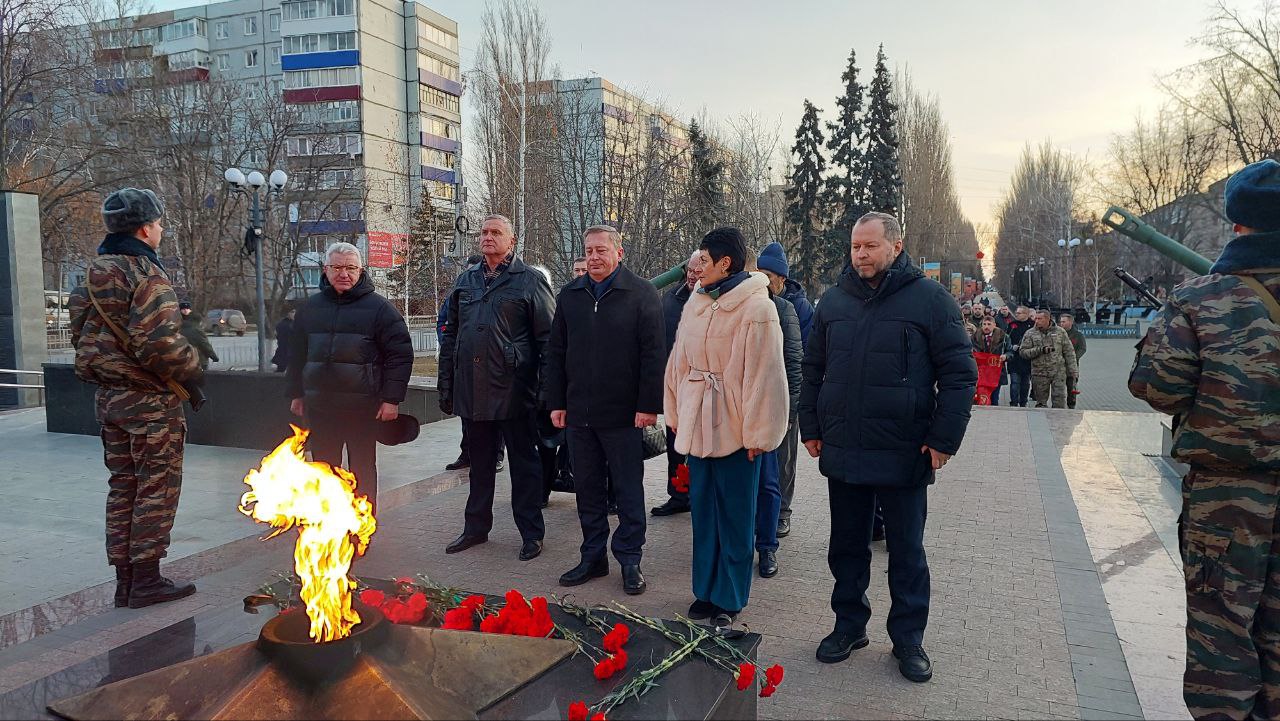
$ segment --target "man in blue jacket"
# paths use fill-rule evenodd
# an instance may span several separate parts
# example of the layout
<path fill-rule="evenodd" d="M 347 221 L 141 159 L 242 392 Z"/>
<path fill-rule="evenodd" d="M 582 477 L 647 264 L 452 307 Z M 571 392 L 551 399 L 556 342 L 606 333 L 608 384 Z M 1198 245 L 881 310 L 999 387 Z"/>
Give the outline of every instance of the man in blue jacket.
<path fill-rule="evenodd" d="M 813 323 L 814 312 L 802 286 L 796 281 L 789 278 L 789 265 L 781 243 L 774 242 L 766 246 L 757 261 L 757 267 L 769 278 L 771 294 L 789 302 L 793 307 L 797 316 L 802 344 L 807 343 Z M 793 410 L 782 446 L 777 449 L 777 461 L 779 468 L 779 486 L 781 501 L 777 525 L 777 538 L 786 537 L 790 531 L 795 482 L 795 470 L 798 445 L 798 417 Z"/>
<path fill-rule="evenodd" d="M 803 378 L 799 408 L 801 439 L 827 479 L 832 527 L 828 558 L 835 582 L 831 600 L 837 624 L 816 650 L 819 662 L 834 663 L 846 659 L 853 650 L 867 646 L 866 625 L 872 613 L 866 593 L 869 582 L 874 504 L 880 502 L 890 554 L 888 570 L 892 606 L 886 623 L 901 674 L 913 682 L 929 681 L 932 667 L 922 645 L 929 609 L 929 573 L 923 545 L 927 490 L 937 472 L 958 451 L 968 423 L 978 372 L 957 303 L 939 283 L 925 277 L 903 250 L 902 227 L 892 215 L 872 212 L 859 219 L 851 232 L 851 264 L 820 302 L 802 366 Z"/>

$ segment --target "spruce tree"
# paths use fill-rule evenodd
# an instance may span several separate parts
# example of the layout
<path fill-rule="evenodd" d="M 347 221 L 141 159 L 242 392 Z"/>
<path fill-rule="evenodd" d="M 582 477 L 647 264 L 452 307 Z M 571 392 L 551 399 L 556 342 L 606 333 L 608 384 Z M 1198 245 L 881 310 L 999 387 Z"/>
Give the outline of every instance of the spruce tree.
<path fill-rule="evenodd" d="M 822 155 L 823 136 L 819 123 L 819 110 L 806 98 L 802 118 L 791 150 L 796 159 L 785 194 L 787 221 L 796 232 L 797 240 L 791 265 L 791 275 L 804 285 L 812 296 L 816 294 L 818 280 L 823 264 L 822 239 L 819 235 L 817 217 L 820 207 L 825 161 Z"/>
<path fill-rule="evenodd" d="M 884 212 L 899 217 L 902 203 L 902 179 L 899 158 L 899 139 L 896 125 L 897 105 L 891 101 L 892 83 L 887 68 L 882 44 L 878 53 L 874 76 L 869 91 L 868 109 L 865 118 L 865 129 L 867 141 L 865 156 L 866 203 L 869 210 Z"/>
<path fill-rule="evenodd" d="M 842 76 L 846 91 L 837 99 L 838 113 L 836 122 L 827 122 L 829 133 L 827 147 L 831 152 L 831 174 L 826 180 L 824 191 L 824 205 L 832 222 L 825 235 L 823 265 L 837 270 L 848 263 L 850 235 L 854 222 L 867 211 L 864 175 L 865 171 L 863 111 L 864 87 L 859 83 L 855 51 L 851 50 L 847 67 Z"/>
<path fill-rule="evenodd" d="M 691 183 L 690 198 L 690 234 L 698 239 L 717 225 L 725 209 L 724 186 L 724 163 L 718 160 L 716 150 L 694 118 L 689 125 L 689 143 L 691 158 L 690 179 Z"/>

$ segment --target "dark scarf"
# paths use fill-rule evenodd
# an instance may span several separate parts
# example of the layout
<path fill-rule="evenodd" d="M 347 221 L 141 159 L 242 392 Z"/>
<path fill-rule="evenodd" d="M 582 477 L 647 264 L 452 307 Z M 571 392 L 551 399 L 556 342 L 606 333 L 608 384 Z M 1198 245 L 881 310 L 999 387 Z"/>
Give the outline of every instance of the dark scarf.
<path fill-rule="evenodd" d="M 699 289 L 699 292 L 707 294 L 714 300 L 727 293 L 750 277 L 750 273 L 746 271 L 741 271 L 731 276 L 725 278 L 709 286 Z"/>
<path fill-rule="evenodd" d="M 97 250 L 98 255 L 123 255 L 147 257 L 158 266 L 163 267 L 156 252 L 153 248 L 131 234 L 111 233 L 106 235 Z"/>
<path fill-rule="evenodd" d="M 1236 237 L 1228 243 L 1217 260 L 1210 269 L 1209 273 L 1234 274 L 1246 271 L 1280 267 L 1280 232 L 1261 232 Z"/>
<path fill-rule="evenodd" d="M 484 278 L 485 285 L 487 286 L 509 268 L 510 265 L 514 258 L 514 249 L 505 256 L 507 257 L 495 267 L 490 269 L 486 259 L 481 260 L 481 266 Z"/>

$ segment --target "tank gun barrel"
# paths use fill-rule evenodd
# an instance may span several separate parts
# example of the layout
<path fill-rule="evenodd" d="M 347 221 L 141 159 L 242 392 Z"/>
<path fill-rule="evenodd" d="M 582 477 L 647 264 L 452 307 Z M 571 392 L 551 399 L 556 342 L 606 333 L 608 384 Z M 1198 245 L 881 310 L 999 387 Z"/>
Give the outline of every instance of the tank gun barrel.
<path fill-rule="evenodd" d="M 1210 260 L 1160 232 L 1135 215 L 1117 206 L 1111 206 L 1101 219 L 1104 224 L 1125 235 L 1153 249 L 1177 263 L 1200 275 L 1208 274 L 1212 264 Z"/>

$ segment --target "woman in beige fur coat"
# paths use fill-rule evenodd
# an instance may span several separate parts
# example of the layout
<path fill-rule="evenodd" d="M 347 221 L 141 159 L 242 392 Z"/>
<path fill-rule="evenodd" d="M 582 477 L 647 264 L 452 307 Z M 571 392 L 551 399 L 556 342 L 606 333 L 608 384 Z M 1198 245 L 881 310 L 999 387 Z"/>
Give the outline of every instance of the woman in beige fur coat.
<path fill-rule="evenodd" d="M 753 572 L 756 502 L 763 453 L 780 446 L 788 422 L 788 391 L 783 358 L 783 335 L 764 274 L 745 272 L 746 245 L 737 228 L 716 228 L 699 245 L 704 264 L 698 288 L 685 305 L 666 370 L 664 413 L 667 424 L 674 430 L 676 451 L 687 455 L 693 536 L 692 584 L 695 598 L 688 615 L 695 619 L 712 618 L 717 626 L 729 626 L 747 603 Z"/>

